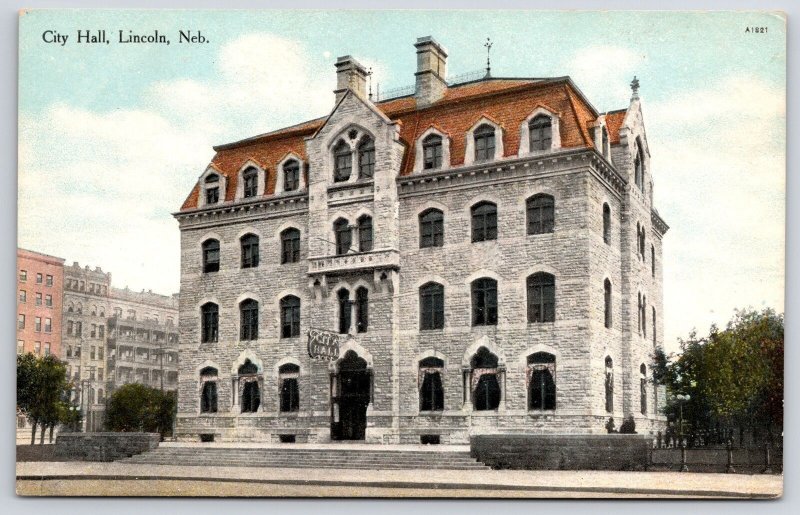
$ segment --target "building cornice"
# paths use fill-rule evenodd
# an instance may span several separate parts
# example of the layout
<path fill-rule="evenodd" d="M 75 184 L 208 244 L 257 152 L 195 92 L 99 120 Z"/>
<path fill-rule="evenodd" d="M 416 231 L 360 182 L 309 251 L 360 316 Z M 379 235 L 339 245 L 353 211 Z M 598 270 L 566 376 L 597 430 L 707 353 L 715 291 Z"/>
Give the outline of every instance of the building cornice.
<path fill-rule="evenodd" d="M 668 225 L 655 210 L 651 209 L 651 221 L 654 228 L 655 228 L 661 237 L 670 229 Z"/>

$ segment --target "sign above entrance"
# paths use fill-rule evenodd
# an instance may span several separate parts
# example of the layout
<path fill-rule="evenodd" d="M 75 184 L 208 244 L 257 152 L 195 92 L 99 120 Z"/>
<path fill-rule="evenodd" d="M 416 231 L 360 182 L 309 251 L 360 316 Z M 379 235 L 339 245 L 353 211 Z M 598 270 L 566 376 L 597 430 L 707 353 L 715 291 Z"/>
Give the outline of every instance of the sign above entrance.
<path fill-rule="evenodd" d="M 340 335 L 336 333 L 328 331 L 316 329 L 310 329 L 308 332 L 308 353 L 310 357 L 317 359 L 334 361 L 339 358 Z"/>

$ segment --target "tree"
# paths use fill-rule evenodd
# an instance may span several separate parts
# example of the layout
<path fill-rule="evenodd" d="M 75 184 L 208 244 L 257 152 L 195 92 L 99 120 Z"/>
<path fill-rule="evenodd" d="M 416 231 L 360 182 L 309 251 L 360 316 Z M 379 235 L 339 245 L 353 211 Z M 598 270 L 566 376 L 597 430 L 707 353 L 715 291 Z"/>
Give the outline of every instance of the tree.
<path fill-rule="evenodd" d="M 41 357 L 29 353 L 17 356 L 17 405 L 25 414 L 32 426 L 31 444 L 35 443 L 36 426 L 41 428 L 40 443 L 44 443 L 44 432 L 46 428 L 53 429 L 58 423 L 62 422 L 63 404 L 69 394 L 70 386 L 66 379 L 66 364 L 52 355 Z"/>
<path fill-rule="evenodd" d="M 158 389 L 136 383 L 131 383 L 121 387 L 112 394 L 107 405 L 105 423 L 107 429 L 113 431 L 130 431 L 159 432 L 163 438 L 165 434 L 171 432 L 172 422 L 177 403 L 174 392 L 162 392 Z"/>

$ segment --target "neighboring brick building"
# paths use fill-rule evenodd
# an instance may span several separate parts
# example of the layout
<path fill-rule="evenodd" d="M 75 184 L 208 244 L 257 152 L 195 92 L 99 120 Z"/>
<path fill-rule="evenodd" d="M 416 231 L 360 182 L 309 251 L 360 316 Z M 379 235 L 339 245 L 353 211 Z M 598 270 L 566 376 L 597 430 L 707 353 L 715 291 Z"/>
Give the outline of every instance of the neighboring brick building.
<path fill-rule="evenodd" d="M 385 443 L 463 443 L 477 433 L 604 433 L 607 420 L 634 416 L 639 433 L 656 431 L 665 423 L 655 407 L 662 401 L 648 382 L 651 353 L 662 343 L 662 237 L 668 228 L 652 206 L 653 181 L 636 80 L 628 108 L 599 114 L 569 78 L 521 79 L 484 78 L 459 84 L 445 82 L 447 52 L 431 38 L 418 39 L 416 85 L 411 95 L 373 102 L 366 91 L 366 70 L 349 56 L 337 59 L 336 107 L 326 117 L 220 147 L 178 213 L 182 251 L 178 436 L 188 439 L 323 441 L 352 438 Z M 342 333 L 339 360 L 326 362 L 308 356 L 306 336 L 311 328 Z"/>
<path fill-rule="evenodd" d="M 160 376 L 163 370 L 165 377 L 164 390 L 175 390 L 177 374 L 177 331 L 172 327 L 177 315 L 177 298 L 146 292 L 139 293 L 111 287 L 111 273 L 104 273 L 101 268 L 80 267 L 76 262 L 65 268 L 63 343 L 68 375 L 75 385 L 73 400 L 82 409 L 85 430 L 101 430 L 107 398 L 118 385 L 134 382 L 161 387 Z M 125 363 L 117 362 L 118 348 L 125 349 Z M 159 351 L 163 348 L 165 352 L 162 365 Z M 169 353 L 168 346 L 176 350 Z"/>
<path fill-rule="evenodd" d="M 61 315 L 64 269 L 64 259 L 24 249 L 18 248 L 17 253 L 18 282 L 17 293 L 18 302 L 17 325 L 17 354 L 32 352 L 42 356 L 52 354 L 63 358 L 61 350 Z"/>

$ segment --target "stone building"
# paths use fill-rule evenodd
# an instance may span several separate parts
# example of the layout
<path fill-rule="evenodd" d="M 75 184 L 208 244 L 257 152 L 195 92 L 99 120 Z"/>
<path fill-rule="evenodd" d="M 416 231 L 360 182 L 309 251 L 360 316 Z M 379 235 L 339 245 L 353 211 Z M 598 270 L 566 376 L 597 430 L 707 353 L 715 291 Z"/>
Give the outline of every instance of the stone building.
<path fill-rule="evenodd" d="M 63 358 L 67 363 L 67 374 L 75 386 L 73 400 L 83 414 L 84 430 L 101 430 L 107 398 L 117 386 L 130 382 L 137 382 L 161 388 L 161 377 L 165 378 L 164 389 L 175 390 L 177 381 L 177 331 L 174 325 L 177 315 L 177 298 L 146 292 L 135 292 L 111 287 L 111 275 L 100 268 L 81 267 L 76 262 L 64 269 L 63 324 Z"/>
<path fill-rule="evenodd" d="M 336 61 L 337 86 L 331 112 L 322 118 L 215 148 L 215 156 L 176 215 L 181 233 L 180 343 L 178 436 L 187 439 L 290 441 L 364 440 L 387 443 L 464 443 L 474 433 L 604 433 L 608 419 L 634 418 L 638 432 L 653 433 L 665 422 L 656 409 L 661 400 L 649 381 L 652 351 L 662 344 L 662 239 L 668 228 L 653 206 L 653 174 L 636 81 L 627 108 L 600 114 L 569 78 L 495 78 L 490 75 L 460 83 L 446 80 L 447 51 L 431 37 L 417 39 L 415 85 L 409 95 L 375 100 L 367 90 L 367 70 L 349 55 Z M 311 329 L 340 334 L 336 360 L 320 360 L 309 356 L 307 338 Z"/>

